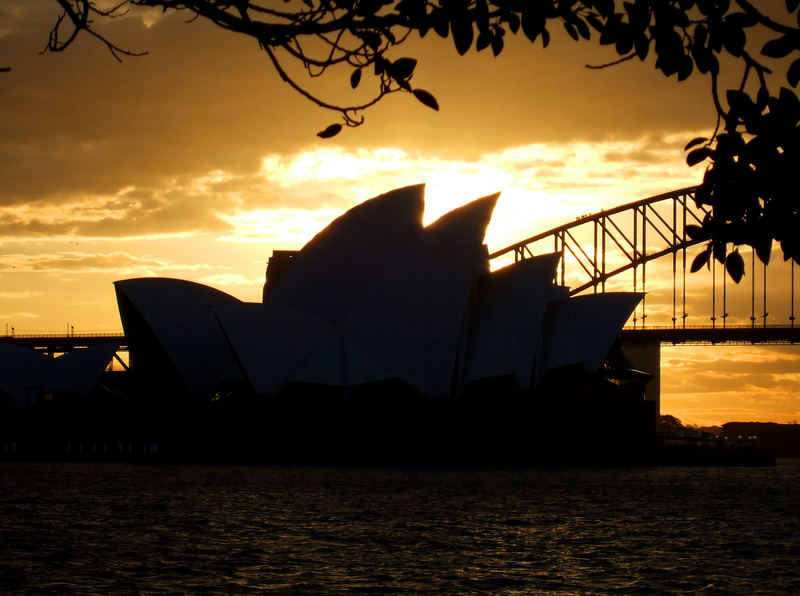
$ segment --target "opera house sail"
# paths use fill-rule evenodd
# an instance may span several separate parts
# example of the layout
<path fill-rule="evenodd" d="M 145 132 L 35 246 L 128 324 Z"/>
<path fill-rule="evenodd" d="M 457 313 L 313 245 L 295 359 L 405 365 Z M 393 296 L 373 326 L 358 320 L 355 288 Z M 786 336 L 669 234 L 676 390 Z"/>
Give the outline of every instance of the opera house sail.
<path fill-rule="evenodd" d="M 279 279 L 270 279 L 263 303 L 244 303 L 220 291 L 188 281 L 159 278 L 129 279 L 115 283 L 121 318 L 129 344 L 132 369 L 141 378 L 168 390 L 206 400 L 224 387 L 243 387 L 256 396 L 275 397 L 294 386 L 323 386 L 342 390 L 378 382 L 400 383 L 412 393 L 435 401 L 462 397 L 470 384 L 498 378 L 512 379 L 520 392 L 540 387 L 552 370 L 575 365 L 590 373 L 598 372 L 619 332 L 643 295 L 634 293 L 613 293 L 570 297 L 568 289 L 553 282 L 559 255 L 540 255 L 491 272 L 484 236 L 499 194 L 471 201 L 423 227 L 424 185 L 415 185 L 391 191 L 366 201 L 338 217 L 288 260 Z"/>

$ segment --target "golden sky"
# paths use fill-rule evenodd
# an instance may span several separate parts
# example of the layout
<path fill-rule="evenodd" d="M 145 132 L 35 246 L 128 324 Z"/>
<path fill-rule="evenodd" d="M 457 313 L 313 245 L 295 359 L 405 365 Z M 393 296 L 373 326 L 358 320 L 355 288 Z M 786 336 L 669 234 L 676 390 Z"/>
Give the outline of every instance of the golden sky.
<path fill-rule="evenodd" d="M 613 58 L 605 47 L 577 44 L 557 32 L 548 50 L 512 42 L 498 60 L 488 52 L 460 58 L 450 42 L 431 35 L 396 52 L 419 59 L 413 83 L 435 94 L 442 110 L 433 112 L 409 96 L 394 95 L 367 113 L 367 124 L 323 142 L 314 134 L 338 118 L 303 100 L 281 81 L 254 42 L 178 16 L 144 10 L 116 20 L 106 32 L 121 46 L 150 53 L 118 64 L 101 45 L 86 35 L 65 53 L 39 55 L 58 12 L 53 0 L 5 0 L 0 8 L 0 65 L 13 68 L 0 79 L 0 331 L 12 325 L 17 333 L 120 330 L 112 281 L 151 275 L 183 278 L 209 284 L 244 300 L 259 300 L 266 261 L 273 249 L 298 248 L 336 216 L 361 200 L 403 185 L 426 182 L 427 221 L 460 204 L 492 192 L 503 192 L 486 238 L 491 251 L 584 214 L 698 182 L 703 170 L 685 166 L 682 146 L 693 137 L 710 133 L 715 121 L 706 80 L 698 78 L 679 84 L 636 62 L 601 71 L 583 68 Z M 692 423 L 719 423 L 734 419 L 788 421 L 800 418 L 798 387 L 800 348 L 714 348 L 664 350 L 662 410 Z M 347 97 L 349 72 L 332 72 L 325 89 L 337 97 Z"/>

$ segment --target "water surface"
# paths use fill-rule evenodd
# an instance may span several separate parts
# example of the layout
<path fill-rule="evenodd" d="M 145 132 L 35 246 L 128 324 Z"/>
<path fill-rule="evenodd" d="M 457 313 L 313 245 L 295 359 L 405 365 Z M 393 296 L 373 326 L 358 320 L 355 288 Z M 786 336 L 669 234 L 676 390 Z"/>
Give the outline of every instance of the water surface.
<path fill-rule="evenodd" d="M 123 464 L 0 464 L 0 591 L 99 593 L 191 591 L 265 592 L 533 593 L 706 591 L 718 593 L 795 592 L 800 591 L 800 462 L 793 460 L 768 468 L 524 469 L 520 470 L 310 468 L 299 467 L 167 466 Z"/>

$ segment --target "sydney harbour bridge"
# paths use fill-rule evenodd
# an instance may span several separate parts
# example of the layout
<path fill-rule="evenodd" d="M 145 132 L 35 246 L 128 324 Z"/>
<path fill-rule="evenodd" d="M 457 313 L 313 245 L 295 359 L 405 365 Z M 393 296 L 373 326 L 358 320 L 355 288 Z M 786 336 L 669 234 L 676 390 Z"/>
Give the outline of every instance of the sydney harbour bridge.
<path fill-rule="evenodd" d="M 707 212 L 694 203 L 695 186 L 665 193 L 588 215 L 493 252 L 489 257 L 493 262 L 516 261 L 547 252 L 558 252 L 561 257 L 556 276 L 556 283 L 569 286 L 571 296 L 589 292 L 624 291 L 644 292 L 645 296 L 623 332 L 624 340 L 676 344 L 695 343 L 797 343 L 800 339 L 800 327 L 795 326 L 796 265 L 791 261 L 784 262 L 779 250 L 775 250 L 769 266 L 761 263 L 750 248 L 744 246 L 745 274 L 740 284 L 734 284 L 719 263 L 713 260 L 696 272 L 691 272 L 691 264 L 703 240 L 692 240 L 687 233 L 688 226 L 699 226 Z"/>
<path fill-rule="evenodd" d="M 742 247 L 741 252 L 745 262 L 745 275 L 739 284 L 734 284 L 721 265 L 712 259 L 698 271 L 692 272 L 692 262 L 703 240 L 692 240 L 687 232 L 688 226 L 700 225 L 706 212 L 694 202 L 695 186 L 672 191 L 579 217 L 574 220 L 495 251 L 489 255 L 493 268 L 541 254 L 556 252 L 561 256 L 554 282 L 570 287 L 570 295 L 616 291 L 644 292 L 644 298 L 622 332 L 620 341 L 632 364 L 654 374 L 648 398 L 659 400 L 660 346 L 694 344 L 800 344 L 800 325 L 796 325 L 796 266 L 793 261 L 784 261 L 779 250 L 774 251 L 769 265 L 762 264 L 750 247 Z M 99 343 L 119 342 L 120 349 L 114 360 L 126 369 L 126 338 L 118 334 L 68 334 L 0 336 L 0 340 L 35 348 L 52 355 Z"/>

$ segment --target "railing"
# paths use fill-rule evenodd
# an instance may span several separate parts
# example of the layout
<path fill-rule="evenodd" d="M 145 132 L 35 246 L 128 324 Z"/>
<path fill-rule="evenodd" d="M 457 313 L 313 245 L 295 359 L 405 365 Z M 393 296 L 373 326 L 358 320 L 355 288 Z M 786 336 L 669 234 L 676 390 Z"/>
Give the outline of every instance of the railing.
<path fill-rule="evenodd" d="M 107 337 L 119 337 L 124 336 L 124 332 L 120 330 L 115 332 L 99 332 L 95 333 L 91 332 L 79 333 L 10 333 L 0 334 L 0 339 L 7 338 L 33 339 L 38 338 L 52 338 L 56 339 L 61 338 L 84 338 Z"/>
<path fill-rule="evenodd" d="M 733 325 L 721 327 L 693 325 L 685 327 L 658 326 L 634 328 L 630 326 L 625 327 L 620 334 L 620 338 L 623 343 L 636 344 L 687 345 L 741 345 L 764 344 L 777 345 L 796 344 L 800 343 L 800 327 L 789 325 L 773 325 L 765 326 Z"/>

